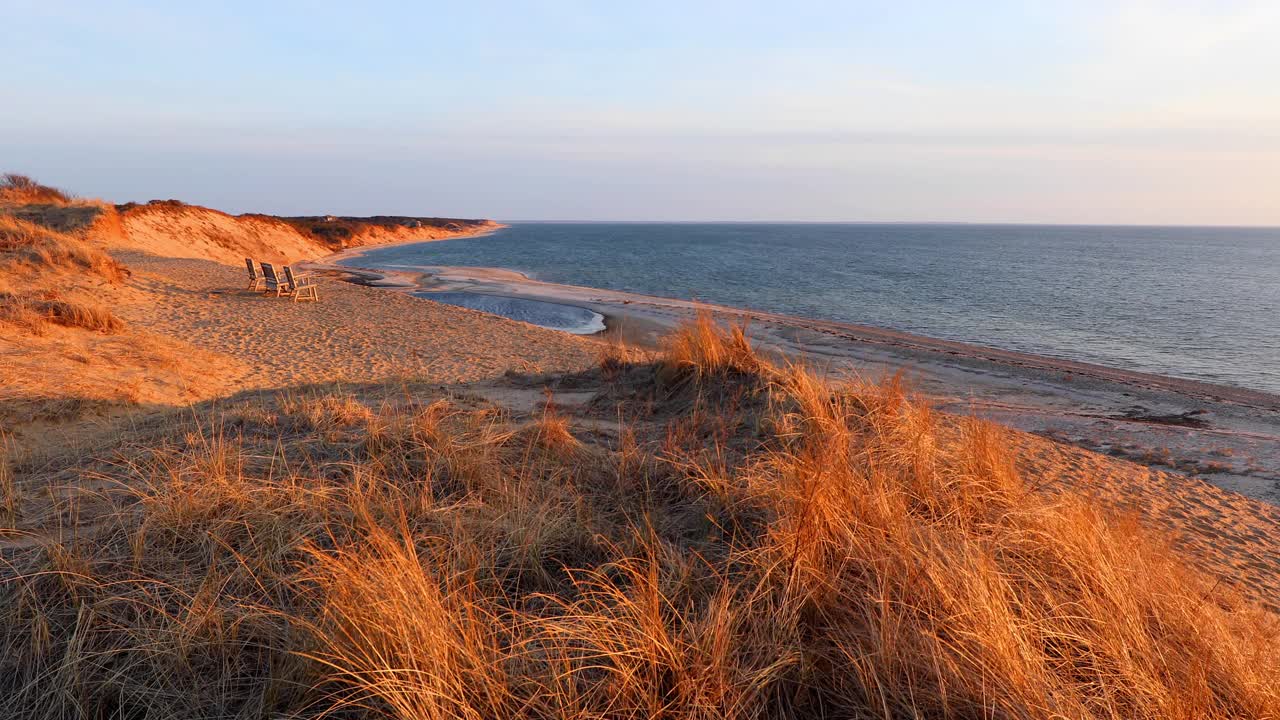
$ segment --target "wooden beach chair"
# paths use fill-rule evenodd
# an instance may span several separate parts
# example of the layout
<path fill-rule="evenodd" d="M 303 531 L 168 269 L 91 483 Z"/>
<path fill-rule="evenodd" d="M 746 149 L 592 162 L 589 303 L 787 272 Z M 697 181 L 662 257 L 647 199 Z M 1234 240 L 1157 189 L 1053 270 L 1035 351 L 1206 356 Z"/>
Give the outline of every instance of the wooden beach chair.
<path fill-rule="evenodd" d="M 265 292 L 269 294 L 274 292 L 277 297 L 289 294 L 290 290 L 287 281 L 278 276 L 272 264 L 264 262 L 261 264 L 265 279 Z"/>
<path fill-rule="evenodd" d="M 290 265 L 283 268 L 289 287 L 289 294 L 292 295 L 295 302 L 307 299 L 318 302 L 318 290 L 313 278 L 306 275 L 295 275 Z"/>
<path fill-rule="evenodd" d="M 261 291 L 265 289 L 266 280 L 264 276 L 258 272 L 252 259 L 250 258 L 245 258 L 245 261 L 249 276 L 248 290 L 253 291 Z"/>

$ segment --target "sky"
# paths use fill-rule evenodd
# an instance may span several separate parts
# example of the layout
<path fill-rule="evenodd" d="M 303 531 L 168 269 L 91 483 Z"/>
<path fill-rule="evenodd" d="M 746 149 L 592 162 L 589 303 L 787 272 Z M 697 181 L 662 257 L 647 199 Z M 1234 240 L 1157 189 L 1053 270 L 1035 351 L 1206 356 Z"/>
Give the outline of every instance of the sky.
<path fill-rule="evenodd" d="M 175 198 L 234 212 L 437 215 L 522 220 L 928 221 L 1280 225 L 1280 2 L 1089 2 L 750 2 L 239 2 L 206 3 L 0 0 L 0 40 L 8 68 L 0 88 L 0 170 L 22 172 L 82 195 L 117 201 Z"/>

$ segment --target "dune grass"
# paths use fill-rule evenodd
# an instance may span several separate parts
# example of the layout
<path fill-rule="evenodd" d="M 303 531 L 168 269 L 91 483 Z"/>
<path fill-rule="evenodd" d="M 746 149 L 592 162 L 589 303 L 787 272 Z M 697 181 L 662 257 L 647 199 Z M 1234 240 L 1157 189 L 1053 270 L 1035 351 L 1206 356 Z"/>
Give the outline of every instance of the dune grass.
<path fill-rule="evenodd" d="M 85 329 L 97 332 L 114 333 L 123 330 L 126 324 L 103 304 L 72 301 L 59 297 L 57 293 L 16 293 L 0 292 L 0 320 L 19 326 L 35 334 L 43 334 L 49 324 Z"/>
<path fill-rule="evenodd" d="M 799 367 L 774 365 L 755 352 L 740 329 L 724 329 L 705 318 L 678 331 L 657 363 L 626 363 L 612 353 L 594 381 L 597 397 L 574 415 L 553 400 L 526 418 L 476 400 L 394 390 L 364 397 L 338 391 L 248 399 L 202 415 L 76 471 L 99 488 L 91 497 L 61 499 L 40 543 L 7 551 L 0 575 L 0 709 L 9 717 L 221 717 L 304 716 L 428 718 L 769 718 L 810 717 L 1107 718 L 1280 718 L 1280 649 L 1275 618 L 1182 564 L 1161 539 L 1068 493 L 1043 494 L 1019 470 L 1001 428 L 977 420 L 939 416 L 895 381 L 833 384 Z M 18 478 L 13 493 L 35 493 Z"/>
<path fill-rule="evenodd" d="M 128 275 L 127 269 L 103 251 L 74 235 L 59 232 L 19 218 L 0 213 L 0 316 L 0 320 L 42 335 L 50 324 L 109 333 L 120 332 L 125 325 L 110 309 L 85 292 L 68 294 L 69 290 L 85 288 L 85 278 L 118 285 Z"/>
<path fill-rule="evenodd" d="M 100 249 L 73 235 L 59 232 L 13 216 L 0 213 L 0 260 L 7 266 L 6 271 L 16 274 L 47 271 L 68 271 L 85 272 L 113 283 L 120 283 L 127 275 L 127 269 Z"/>

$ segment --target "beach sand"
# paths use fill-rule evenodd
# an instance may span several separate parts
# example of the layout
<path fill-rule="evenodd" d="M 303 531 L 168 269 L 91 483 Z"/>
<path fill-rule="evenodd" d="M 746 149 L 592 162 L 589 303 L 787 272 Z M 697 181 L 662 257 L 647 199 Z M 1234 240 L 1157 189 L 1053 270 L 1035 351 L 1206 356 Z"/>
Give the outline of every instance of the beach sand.
<path fill-rule="evenodd" d="M 445 384 L 493 378 L 507 372 L 538 373 L 554 369 L 577 370 L 594 363 L 599 345 L 577 337 L 465 309 L 344 282 L 319 282 L 320 302 L 296 302 L 244 290 L 244 270 L 204 260 L 169 258 L 127 253 L 119 257 L 133 269 L 148 294 L 117 308 L 119 314 L 134 326 L 181 338 L 201 349 L 234 357 L 243 366 L 228 388 L 249 389 L 327 382 L 367 382 L 406 377 Z"/>

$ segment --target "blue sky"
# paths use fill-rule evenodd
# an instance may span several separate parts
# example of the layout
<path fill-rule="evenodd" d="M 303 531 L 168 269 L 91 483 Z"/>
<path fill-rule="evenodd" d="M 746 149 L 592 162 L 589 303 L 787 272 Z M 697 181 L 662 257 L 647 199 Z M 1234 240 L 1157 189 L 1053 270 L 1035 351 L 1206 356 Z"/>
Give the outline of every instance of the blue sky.
<path fill-rule="evenodd" d="M 1243 224 L 1280 223 L 1280 2 L 939 2 L 425 3 L 231 2 L 199 4 L 1 0 L 0 43 L 9 59 L 0 112 L 0 165 L 88 195 L 119 201 L 174 197 L 236 212 L 433 214 L 511 219 L 752 220 L 919 220 Z"/>

